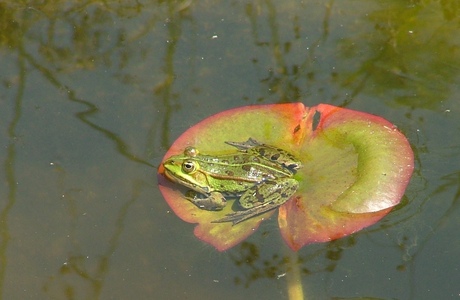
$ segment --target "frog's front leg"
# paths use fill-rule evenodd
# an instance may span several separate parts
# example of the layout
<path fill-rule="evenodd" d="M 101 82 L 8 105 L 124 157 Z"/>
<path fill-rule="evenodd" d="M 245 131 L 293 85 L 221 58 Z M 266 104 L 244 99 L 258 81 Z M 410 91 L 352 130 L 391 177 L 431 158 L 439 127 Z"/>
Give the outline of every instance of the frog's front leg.
<path fill-rule="evenodd" d="M 226 205 L 226 200 L 222 193 L 216 192 L 212 192 L 207 195 L 201 194 L 191 190 L 186 193 L 185 198 L 194 204 L 201 209 L 212 211 L 219 211 L 223 209 Z"/>
<path fill-rule="evenodd" d="M 292 178 L 286 178 L 275 181 L 266 181 L 249 189 L 243 194 L 239 200 L 239 205 L 247 210 L 244 210 L 228 214 L 223 218 L 213 221 L 215 223 L 232 222 L 234 225 L 243 221 L 261 214 L 278 207 L 288 201 L 297 190 L 298 186 L 298 181 Z"/>

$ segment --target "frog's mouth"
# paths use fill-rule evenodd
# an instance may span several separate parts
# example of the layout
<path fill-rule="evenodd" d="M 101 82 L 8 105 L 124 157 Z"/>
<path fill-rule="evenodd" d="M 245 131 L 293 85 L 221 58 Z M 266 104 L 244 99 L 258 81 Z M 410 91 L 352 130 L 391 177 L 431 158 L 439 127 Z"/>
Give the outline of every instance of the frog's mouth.
<path fill-rule="evenodd" d="M 209 187 L 204 187 L 197 184 L 193 182 L 188 178 L 184 176 L 183 176 L 179 178 L 174 172 L 169 169 L 167 165 L 165 165 L 165 171 L 164 173 L 167 178 L 172 181 L 179 184 L 180 185 L 187 187 L 195 191 L 200 193 L 207 194 L 211 191 Z"/>

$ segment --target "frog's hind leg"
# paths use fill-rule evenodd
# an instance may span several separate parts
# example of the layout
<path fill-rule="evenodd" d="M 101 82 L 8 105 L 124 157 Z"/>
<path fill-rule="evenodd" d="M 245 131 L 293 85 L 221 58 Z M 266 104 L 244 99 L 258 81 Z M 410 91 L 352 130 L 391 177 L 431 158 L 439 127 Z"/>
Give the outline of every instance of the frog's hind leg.
<path fill-rule="evenodd" d="M 256 185 L 248 189 L 239 199 L 239 205 L 246 209 L 244 210 L 228 214 L 224 218 L 213 221 L 213 223 L 231 222 L 235 225 L 243 221 L 261 214 L 276 208 L 288 201 L 298 188 L 298 182 L 292 178 L 285 178 L 274 181 L 266 181 L 258 185 Z"/>

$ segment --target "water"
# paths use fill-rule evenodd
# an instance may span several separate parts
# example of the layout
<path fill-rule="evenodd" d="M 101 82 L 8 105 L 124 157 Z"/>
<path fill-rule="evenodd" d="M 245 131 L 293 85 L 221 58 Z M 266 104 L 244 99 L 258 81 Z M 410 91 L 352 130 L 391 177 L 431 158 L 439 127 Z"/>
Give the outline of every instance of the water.
<path fill-rule="evenodd" d="M 182 222 L 171 212 L 157 189 L 156 168 L 171 143 L 187 128 L 206 117 L 223 110 L 244 105 L 300 101 L 309 106 L 327 103 L 380 115 L 396 124 L 409 138 L 416 156 L 416 170 L 401 207 L 372 227 L 336 242 L 306 246 L 299 253 L 304 293 L 312 299 L 371 297 L 386 299 L 460 299 L 459 189 L 460 184 L 459 139 L 460 8 L 456 1 L 232 1 L 84 2 L 62 1 L 53 3 L 5 1 L 0 4 L 0 151 L 2 187 L 0 191 L 0 294 L 2 299 L 234 299 L 245 298 L 286 299 L 287 250 L 281 241 L 275 220 L 268 221 L 244 243 L 222 254 L 193 237 L 193 225 Z"/>

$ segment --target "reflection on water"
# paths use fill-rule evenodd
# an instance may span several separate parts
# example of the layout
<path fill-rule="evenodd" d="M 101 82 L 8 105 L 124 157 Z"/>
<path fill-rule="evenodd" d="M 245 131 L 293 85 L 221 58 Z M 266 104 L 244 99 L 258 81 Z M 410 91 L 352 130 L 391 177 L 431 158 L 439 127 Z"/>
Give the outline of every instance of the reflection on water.
<path fill-rule="evenodd" d="M 423 4 L 415 4 L 408 7 L 407 3 L 394 1 L 389 7 L 381 7 L 371 12 L 359 25 L 370 29 L 359 33 L 359 37 L 346 38 L 341 41 L 341 55 L 344 59 L 357 61 L 360 67 L 349 72 L 344 72 L 341 80 L 344 86 L 349 87 L 353 90 L 353 95 L 359 95 L 364 92 L 377 96 L 387 92 L 389 100 L 398 104 L 435 109 L 440 103 L 451 95 L 450 86 L 457 80 L 458 72 L 458 50 L 458 39 L 452 39 L 458 29 L 452 16 L 459 13 L 458 5 L 450 7 L 454 1 L 447 1 L 440 3 L 433 1 L 428 1 Z"/>
<path fill-rule="evenodd" d="M 0 148 L 2 188 L 0 192 L 0 296 L 5 299 L 32 298 L 86 299 L 126 297 L 176 299 L 264 297 L 268 299 L 286 298 L 283 274 L 290 272 L 275 231 L 270 230 L 269 240 L 261 233 L 226 253 L 217 254 L 192 237 L 189 224 L 183 224 L 172 214 L 158 192 L 155 180 L 155 167 L 172 141 L 189 126 L 209 115 L 231 107 L 250 104 L 301 101 L 310 106 L 322 102 L 380 114 L 398 125 L 410 138 L 417 158 L 418 168 L 403 204 L 379 224 L 357 235 L 327 244 L 305 247 L 299 254 L 305 293 L 321 298 L 362 296 L 407 299 L 446 299 L 459 295 L 454 283 L 460 280 L 459 272 L 453 267 L 460 252 L 460 243 L 452 238 L 458 229 L 459 167 L 458 129 L 460 52 L 460 5 L 455 1 L 276 1 L 226 2 L 185 0 L 181 1 L 131 2 L 68 1 L 38 2 L 4 1 L 0 3 L 0 125 L 1 130 Z"/>
<path fill-rule="evenodd" d="M 234 277 L 234 281 L 236 285 L 244 285 L 247 289 L 254 282 L 261 279 L 279 279 L 285 276 L 290 270 L 292 263 L 288 260 L 292 259 L 289 255 L 276 253 L 269 257 L 262 257 L 261 252 L 263 250 L 253 243 L 245 241 L 230 256 L 234 264 L 239 267 L 241 273 Z M 326 246 L 304 255 L 301 255 L 295 263 L 301 266 L 301 273 L 305 276 L 320 273 L 329 272 L 333 272 L 341 258 L 343 253 L 346 249 L 354 246 L 355 242 L 354 237 L 348 237 L 328 243 Z M 312 266 L 311 268 L 307 264 Z"/>

